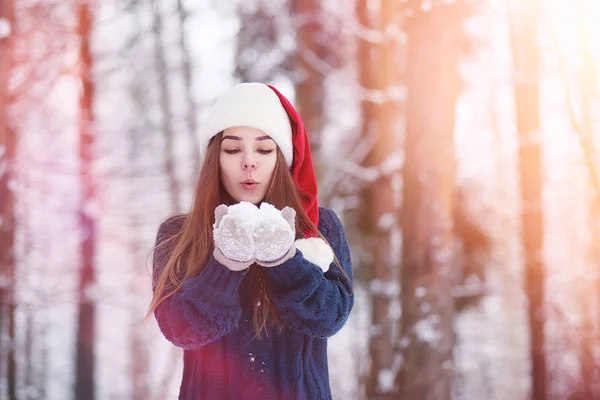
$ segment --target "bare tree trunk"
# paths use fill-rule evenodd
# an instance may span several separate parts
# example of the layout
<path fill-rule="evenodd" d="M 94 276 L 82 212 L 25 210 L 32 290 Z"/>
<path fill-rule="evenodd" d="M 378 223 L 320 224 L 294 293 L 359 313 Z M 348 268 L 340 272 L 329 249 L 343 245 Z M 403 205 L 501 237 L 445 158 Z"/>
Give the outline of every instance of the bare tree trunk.
<path fill-rule="evenodd" d="M 530 329 L 530 354 L 532 366 L 531 373 L 532 389 L 531 398 L 537 400 L 547 400 L 547 364 L 545 350 L 544 324 L 546 319 L 544 308 L 544 290 L 546 278 L 545 269 L 542 258 L 543 232 L 542 207 L 541 199 L 542 181 L 540 147 L 539 94 L 539 54 L 536 42 L 538 31 L 538 22 L 537 17 L 539 10 L 537 1 L 523 2 L 521 7 L 512 11 L 510 28 L 515 78 L 514 89 L 517 123 L 519 135 L 520 185 L 522 203 L 522 215 L 521 228 L 524 247 L 526 292 L 529 301 L 528 310 Z"/>
<path fill-rule="evenodd" d="M 447 4 L 437 3 L 429 11 L 413 5 L 405 24 L 407 37 L 407 129 L 405 141 L 405 163 L 403 167 L 404 182 L 402 199 L 401 222 L 403 239 L 402 252 L 402 334 L 401 343 L 404 350 L 404 363 L 397 377 L 401 399 L 450 400 L 452 391 L 454 333 L 453 329 L 454 303 L 452 288 L 457 281 L 453 271 L 455 252 L 453 222 L 455 183 L 454 132 L 456 103 L 460 87 L 458 69 L 462 31 L 461 1 Z M 445 30 L 443 35 L 431 34 L 440 29 Z"/>
<path fill-rule="evenodd" d="M 398 28 L 398 3 L 391 0 L 383 0 L 379 10 L 370 10 L 366 0 L 357 2 L 357 14 L 361 25 L 381 33 L 381 40 L 376 43 L 367 42 L 364 37 L 359 38 L 358 49 L 359 77 L 362 95 L 362 134 L 365 141 L 373 144 L 362 165 L 375 171 L 375 178 L 364 191 L 362 231 L 372 251 L 366 268 L 370 275 L 371 311 L 372 327 L 368 344 L 371 364 L 366 381 L 366 394 L 369 399 L 376 399 L 394 392 L 394 376 L 399 366 L 399 358 L 395 357 L 398 329 L 399 310 L 391 308 L 399 301 L 399 257 L 394 255 L 398 245 L 393 245 L 394 234 L 399 237 L 399 228 L 396 224 L 398 205 L 394 200 L 393 183 L 394 174 L 399 175 L 400 171 L 389 168 L 391 160 L 399 155 L 400 120 L 398 116 L 401 110 L 400 105 L 388 95 L 398 83 L 400 66 L 396 58 L 399 54 L 398 42 L 393 36 L 385 33 Z"/>
<path fill-rule="evenodd" d="M 39 380 L 40 384 L 39 397 L 40 399 L 44 399 L 48 398 L 47 391 L 47 377 L 49 369 L 49 361 L 48 363 L 49 358 L 48 353 L 49 353 L 48 349 L 45 344 L 41 346 L 41 364 L 39 370 Z M 44 338 L 47 334 L 47 329 L 45 329 L 39 334 Z"/>
<path fill-rule="evenodd" d="M 582 325 L 581 330 L 581 334 L 578 352 L 581 366 L 581 377 L 582 383 L 578 391 L 581 395 L 581 399 L 597 399 L 596 390 L 597 365 L 594 356 L 595 338 L 594 325 L 592 321 L 592 311 L 589 302 L 589 294 L 594 292 L 590 290 L 595 286 L 591 285 L 584 285 L 585 291 L 579 295 L 579 299 L 578 303 L 581 308 Z"/>
<path fill-rule="evenodd" d="M 165 169 L 168 177 L 171 208 L 175 210 L 180 210 L 180 196 L 179 185 L 174 164 L 175 158 L 173 152 L 173 145 L 174 131 L 172 125 L 172 111 L 170 97 L 170 92 L 168 68 L 165 56 L 165 49 L 163 43 L 163 23 L 157 0 L 151 0 L 151 6 L 153 10 L 153 24 L 154 42 L 155 58 L 159 83 L 159 98 L 162 114 L 162 131 L 165 142 L 164 155 Z"/>
<path fill-rule="evenodd" d="M 33 313 L 30 308 L 30 304 L 25 306 L 28 308 L 25 312 L 26 317 L 25 328 L 25 340 L 24 347 L 25 359 L 24 361 L 25 365 L 23 375 L 24 373 L 24 384 L 26 388 L 31 389 L 35 388 L 34 375 L 33 350 L 34 342 L 34 336 L 33 332 L 34 328 L 33 317 Z M 34 399 L 34 397 L 28 389 L 26 396 L 27 399 Z"/>
<path fill-rule="evenodd" d="M 93 400 L 95 396 L 95 356 L 94 352 L 95 338 L 95 321 L 96 307 L 95 300 L 92 294 L 96 281 L 96 274 L 94 262 L 95 252 L 96 232 L 94 216 L 90 215 L 88 206 L 95 198 L 95 190 L 92 175 L 93 135 L 94 113 L 93 107 L 94 97 L 94 84 L 92 78 L 92 57 L 90 43 L 93 16 L 90 4 L 86 0 L 77 3 L 77 32 L 80 42 L 80 71 L 81 82 L 80 105 L 80 178 L 82 193 L 81 203 L 79 211 L 79 221 L 81 232 L 81 264 L 79 276 L 77 338 L 76 361 L 75 399 Z"/>
<path fill-rule="evenodd" d="M 197 120 L 196 116 L 197 110 L 197 104 L 193 95 L 193 86 L 192 71 L 190 57 L 190 52 L 186 38 L 186 34 L 185 27 L 188 14 L 185 9 L 182 0 L 177 0 L 177 10 L 181 28 L 180 39 L 180 47 L 182 52 L 184 81 L 185 87 L 185 93 L 187 101 L 187 114 L 188 132 L 190 136 L 190 143 L 192 147 L 192 151 L 194 170 L 194 180 L 198 176 L 200 169 L 200 163 L 199 144 L 197 132 Z"/>
<path fill-rule="evenodd" d="M 36 365 L 34 360 L 36 339 L 40 342 L 44 342 L 41 337 L 36 337 L 34 333 L 35 327 L 35 312 L 33 304 L 29 303 L 21 304 L 22 312 L 25 318 L 24 337 L 24 366 L 22 374 L 22 378 L 24 386 L 27 390 L 25 396 L 26 399 L 37 399 L 39 395 L 38 391 L 40 383 L 36 379 Z M 23 254 L 32 254 L 33 250 L 32 242 L 32 238 L 29 221 L 30 217 L 29 213 L 25 211 L 19 221 L 19 225 L 24 239 L 23 250 Z M 39 271 L 34 272 L 30 262 L 25 264 L 22 260 L 21 265 L 22 271 L 28 271 L 20 277 L 20 282 L 23 286 L 30 287 L 31 283 L 30 277 Z M 31 190 L 27 179 L 20 178 L 25 187 L 25 191 Z"/>
<path fill-rule="evenodd" d="M 14 0 L 0 0 L 0 21 L 3 25 L 0 30 L 7 31 L 0 33 L 0 81 L 0 281 L 5 282 L 0 285 L 0 341 L 5 334 L 4 325 L 8 325 L 6 335 L 10 343 L 0 354 L 3 363 L 6 356 L 6 367 L 7 399 L 12 400 L 16 399 L 15 322 L 15 268 L 14 245 L 15 223 L 14 196 L 11 186 L 14 174 L 17 139 L 14 127 L 8 114 L 8 109 L 12 101 L 9 89 L 9 79 L 12 67 L 15 20 Z"/>

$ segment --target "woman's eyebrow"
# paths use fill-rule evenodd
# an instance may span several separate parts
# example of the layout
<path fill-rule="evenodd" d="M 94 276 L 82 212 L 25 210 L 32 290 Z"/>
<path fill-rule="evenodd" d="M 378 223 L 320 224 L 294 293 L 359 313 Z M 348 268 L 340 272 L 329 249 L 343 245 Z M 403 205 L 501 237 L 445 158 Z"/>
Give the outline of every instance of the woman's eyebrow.
<path fill-rule="evenodd" d="M 238 136 L 231 135 L 227 135 L 223 137 L 222 140 L 228 139 L 240 141 L 242 140 L 242 138 Z M 260 141 L 267 140 L 271 139 L 271 137 L 267 135 L 266 135 L 264 136 L 263 136 L 255 138 L 255 140 Z"/>

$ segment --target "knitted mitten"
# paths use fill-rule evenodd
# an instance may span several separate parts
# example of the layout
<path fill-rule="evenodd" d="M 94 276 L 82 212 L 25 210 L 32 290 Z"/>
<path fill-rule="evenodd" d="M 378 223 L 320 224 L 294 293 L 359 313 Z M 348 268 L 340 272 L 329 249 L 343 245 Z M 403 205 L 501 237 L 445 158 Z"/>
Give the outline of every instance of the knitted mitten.
<path fill-rule="evenodd" d="M 259 210 L 255 205 L 248 202 L 242 202 L 231 206 L 219 205 L 215 210 L 215 222 L 213 226 L 213 236 L 215 247 L 213 254 L 217 261 L 233 271 L 240 271 L 246 269 L 255 261 L 254 256 L 256 247 L 253 232 L 255 228 L 256 217 Z"/>
<path fill-rule="evenodd" d="M 295 223 L 296 213 L 294 209 L 289 207 L 285 207 L 280 211 L 272 205 L 262 202 L 258 215 L 258 221 L 254 230 L 254 239 L 256 247 L 255 258 L 258 264 L 265 267 L 271 267 L 279 265 L 294 256 L 296 251 L 294 243 L 295 239 Z"/>

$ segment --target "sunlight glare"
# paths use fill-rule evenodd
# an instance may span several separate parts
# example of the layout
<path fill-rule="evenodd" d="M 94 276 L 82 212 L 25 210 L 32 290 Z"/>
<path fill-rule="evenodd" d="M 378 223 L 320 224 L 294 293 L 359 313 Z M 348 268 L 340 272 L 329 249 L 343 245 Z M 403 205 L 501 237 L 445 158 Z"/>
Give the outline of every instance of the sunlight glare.
<path fill-rule="evenodd" d="M 591 58 L 594 71 L 599 71 L 600 59 L 600 19 L 600 0 L 576 0 L 572 1 L 556 0 L 543 0 L 542 3 L 543 10 L 547 13 L 550 24 L 554 27 L 561 51 L 567 57 L 574 57 L 581 56 L 582 52 Z"/>

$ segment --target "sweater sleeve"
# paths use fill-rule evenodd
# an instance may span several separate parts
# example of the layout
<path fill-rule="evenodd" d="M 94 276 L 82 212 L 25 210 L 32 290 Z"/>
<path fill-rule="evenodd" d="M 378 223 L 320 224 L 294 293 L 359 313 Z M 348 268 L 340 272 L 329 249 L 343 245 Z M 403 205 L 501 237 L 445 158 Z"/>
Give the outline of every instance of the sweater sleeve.
<path fill-rule="evenodd" d="M 303 334 L 315 337 L 330 337 L 340 330 L 345 323 L 353 306 L 354 298 L 352 286 L 353 282 L 351 258 L 343 227 L 337 215 L 331 210 L 323 208 L 320 227 L 321 231 L 330 243 L 334 252 L 342 267 L 344 272 L 337 266 L 332 264 L 327 272 L 323 273 L 320 267 L 304 259 L 300 250 L 296 252 L 295 256 L 277 267 L 266 268 L 266 273 L 271 283 L 269 287 L 273 303 L 276 308 L 283 323 L 290 328 Z"/>
<path fill-rule="evenodd" d="M 187 350 L 199 347 L 216 340 L 230 332 L 236 326 L 241 314 L 238 291 L 244 272 L 232 272 L 211 257 L 206 267 L 199 275 L 186 278 L 180 290 L 161 302 L 154 312 L 160 329 L 164 336 L 175 345 Z M 165 266 L 173 246 L 169 242 L 155 249 L 153 267 L 153 291 L 155 291 L 155 284 L 160 272 Z M 164 222 L 159 228 L 156 241 L 157 245 L 178 232 L 181 228 L 183 218 L 174 217 Z"/>

